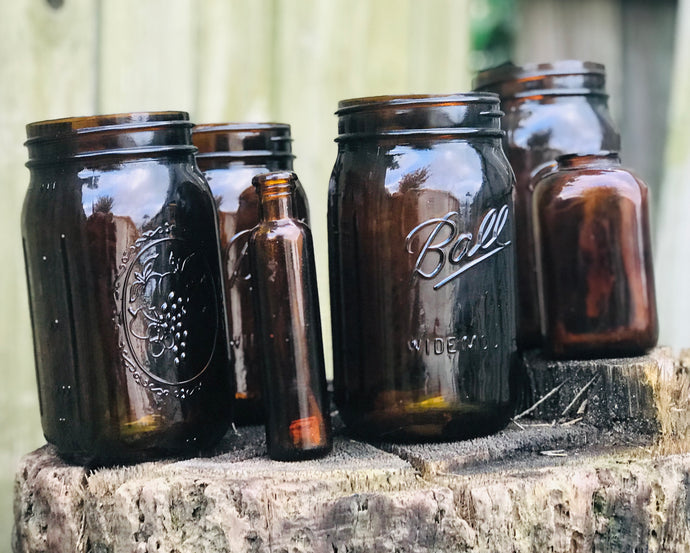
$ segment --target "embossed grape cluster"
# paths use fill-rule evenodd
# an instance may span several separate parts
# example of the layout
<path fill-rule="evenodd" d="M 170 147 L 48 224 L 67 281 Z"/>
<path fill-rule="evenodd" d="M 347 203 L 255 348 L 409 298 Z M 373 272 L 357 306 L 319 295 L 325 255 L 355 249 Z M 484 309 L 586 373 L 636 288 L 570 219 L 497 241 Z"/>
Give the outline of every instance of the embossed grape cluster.
<path fill-rule="evenodd" d="M 187 305 L 190 299 L 177 296 L 175 292 L 171 291 L 167 297 L 167 301 L 160 306 L 161 314 L 161 325 L 166 333 L 173 337 L 171 349 L 175 355 L 174 359 L 174 363 L 177 368 L 186 357 L 186 351 L 188 331 L 184 329 L 184 320 L 187 313 Z"/>

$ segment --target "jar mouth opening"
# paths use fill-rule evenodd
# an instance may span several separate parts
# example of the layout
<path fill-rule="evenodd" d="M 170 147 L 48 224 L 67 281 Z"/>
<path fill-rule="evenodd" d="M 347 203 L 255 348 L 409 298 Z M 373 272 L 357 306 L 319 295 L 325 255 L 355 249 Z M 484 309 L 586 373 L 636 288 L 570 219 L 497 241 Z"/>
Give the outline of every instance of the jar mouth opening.
<path fill-rule="evenodd" d="M 446 106 L 476 104 L 499 104 L 499 96 L 492 92 L 473 92 L 471 93 L 436 94 L 388 95 L 364 97 L 342 100 L 338 104 L 338 110 L 334 113 L 339 116 L 359 111 L 382 109 L 389 107 L 410 106 L 426 106 L 430 107 L 437 106 L 441 107 Z"/>
<path fill-rule="evenodd" d="M 198 157 L 215 158 L 253 158 L 260 157 L 283 158 L 291 156 L 291 126 L 285 123 L 263 122 L 222 122 L 197 125 L 192 130 L 192 142 L 199 149 Z"/>
<path fill-rule="evenodd" d="M 192 124 L 187 113 L 180 111 L 163 111 L 159 112 L 140 112 L 65 118 L 41 121 L 26 126 L 28 138 L 24 144 L 29 149 L 29 159 L 26 165 L 31 167 L 74 160 L 120 157 L 151 157 L 170 155 L 192 155 L 197 151 L 191 142 L 191 132 Z"/>
<path fill-rule="evenodd" d="M 290 124 L 270 122 L 226 122 L 224 123 L 216 123 L 198 124 L 193 127 L 193 133 L 197 134 L 202 133 L 225 132 L 231 132 L 235 131 L 242 132 L 253 131 L 276 130 L 291 131 Z M 275 139 L 289 139 L 289 137 L 281 137 Z"/>
<path fill-rule="evenodd" d="M 151 126 L 182 125 L 192 127 L 188 113 L 181 111 L 160 111 L 156 112 L 138 112 L 72 117 L 45 120 L 29 123 L 26 127 L 28 143 L 41 139 L 59 139 L 68 136 L 119 129 L 123 130 L 145 128 Z"/>
<path fill-rule="evenodd" d="M 474 88 L 482 89 L 508 81 L 531 80 L 537 78 L 558 76 L 581 75 L 594 75 L 605 76 L 605 66 L 597 62 L 574 60 L 560 60 L 549 62 L 528 63 L 521 65 L 516 65 L 510 62 L 479 72 L 474 81 Z"/>

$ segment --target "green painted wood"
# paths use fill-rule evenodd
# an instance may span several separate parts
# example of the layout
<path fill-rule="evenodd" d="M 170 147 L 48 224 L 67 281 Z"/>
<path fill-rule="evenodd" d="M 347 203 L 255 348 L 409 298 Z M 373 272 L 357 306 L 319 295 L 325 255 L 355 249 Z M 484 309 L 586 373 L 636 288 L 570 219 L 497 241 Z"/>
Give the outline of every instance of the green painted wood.
<path fill-rule="evenodd" d="M 12 474 L 21 455 L 43 442 L 40 425 L 20 230 L 20 212 L 30 173 L 24 166 L 27 155 L 23 143 L 25 139 L 25 124 L 32 121 L 69 115 L 93 113 L 95 106 L 95 81 L 92 76 L 95 48 L 96 9 L 91 0 L 69 0 L 61 7 L 54 9 L 44 0 L 14 0 L 0 4 L 0 150 L 0 174 L 2 178 L 2 200 L 0 208 L 0 369 L 2 376 L 0 394 L 0 549 L 7 550 L 12 521 L 11 495 L 13 484 Z"/>

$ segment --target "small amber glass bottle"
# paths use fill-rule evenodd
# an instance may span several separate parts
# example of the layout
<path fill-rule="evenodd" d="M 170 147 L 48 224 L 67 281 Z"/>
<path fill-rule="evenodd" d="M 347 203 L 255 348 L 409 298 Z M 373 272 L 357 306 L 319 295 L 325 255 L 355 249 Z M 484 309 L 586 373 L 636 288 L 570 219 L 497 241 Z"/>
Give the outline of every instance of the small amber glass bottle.
<path fill-rule="evenodd" d="M 253 181 L 259 195 L 261 208 L 261 221 L 251 234 L 249 245 L 249 256 L 255 289 L 256 329 L 261 345 L 268 454 L 274 460 L 299 460 L 319 457 L 329 453 L 332 445 L 318 299 L 312 239 L 308 226 L 294 217 L 293 199 L 297 178 L 294 172 L 274 172 L 254 177 Z"/>
<path fill-rule="evenodd" d="M 272 171 L 292 170 L 294 157 L 291 146 L 291 128 L 288 124 L 243 122 L 198 125 L 194 127 L 192 137 L 194 145 L 199 149 L 195 159 L 208 182 L 215 200 L 218 214 L 228 330 L 230 335 L 230 348 L 234 354 L 233 369 L 236 387 L 234 418 L 236 424 L 243 425 L 263 423 L 264 410 L 261 391 L 260 358 L 262 354 L 254 332 L 253 282 L 246 253 L 249 235 L 259 221 L 259 200 L 251 179 L 256 175 Z M 308 224 L 308 205 L 304 191 L 300 186 L 295 193 L 295 216 Z"/>
<path fill-rule="evenodd" d="M 617 153 L 604 152 L 596 154 L 560 156 L 556 171 L 547 175 L 536 184 L 534 193 L 535 239 L 540 280 L 540 299 L 545 346 L 553 355 L 560 357 L 598 357 L 641 354 L 656 344 L 658 331 L 648 216 L 648 192 L 645 184 L 622 167 Z"/>

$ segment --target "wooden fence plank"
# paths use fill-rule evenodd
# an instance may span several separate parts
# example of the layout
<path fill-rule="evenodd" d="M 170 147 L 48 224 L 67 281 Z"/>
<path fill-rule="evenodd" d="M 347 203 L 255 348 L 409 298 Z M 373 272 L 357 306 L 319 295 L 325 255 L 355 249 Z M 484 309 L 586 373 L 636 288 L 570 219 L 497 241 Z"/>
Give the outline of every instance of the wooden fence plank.
<path fill-rule="evenodd" d="M 622 17 L 620 0 L 580 0 L 574 2 L 547 0 L 517 0 L 517 12 L 519 16 L 515 54 L 516 63 L 551 61 L 562 59 L 579 59 L 604 63 L 607 71 L 607 89 L 610 95 L 610 107 L 615 120 L 621 121 L 623 104 L 620 100 L 623 85 L 622 60 Z"/>
<path fill-rule="evenodd" d="M 27 156 L 23 143 L 25 139 L 25 124 L 36 120 L 91 113 L 95 105 L 93 58 L 95 50 L 95 6 L 91 0 L 66 0 L 63 5 L 53 8 L 44 0 L 14 0 L 0 5 L 0 121 L 0 173 L 2 177 L 3 200 L 0 204 L 0 310 L 0 369 L 4 383 L 0 387 L 0 539 L 7 548 L 12 520 L 11 505 L 12 475 L 19 457 L 42 442 L 33 360 L 33 353 L 20 231 L 20 215 L 24 196 L 29 180 L 29 173 L 24 166 Z"/>
<path fill-rule="evenodd" d="M 667 117 L 673 59 L 674 36 L 677 0 L 658 0 L 651 2 L 644 0 L 628 0 L 623 3 L 623 56 L 624 85 L 621 100 L 624 115 L 620 120 L 622 139 L 622 163 L 634 167 L 635 171 L 644 179 L 652 191 L 652 208 L 656 212 L 662 177 L 666 139 L 668 135 Z"/>
<path fill-rule="evenodd" d="M 677 20 L 675 54 L 673 69 L 673 79 L 668 113 L 669 133 L 666 151 L 662 195 L 658 210 L 656 242 L 656 285 L 660 319 L 661 342 L 676 347 L 687 347 L 690 343 L 690 324 L 688 316 L 690 312 L 690 287 L 688 283 L 690 272 L 690 218 L 687 213 L 690 202 L 690 107 L 688 100 L 690 96 L 690 0 L 680 0 Z"/>
<path fill-rule="evenodd" d="M 339 100 L 355 96 L 456 91 L 468 90 L 470 86 L 468 67 L 469 37 L 469 0 L 430 0 L 422 6 L 413 1 L 381 0 L 374 2 L 363 0 L 284 0 L 276 3 L 277 16 L 274 50 L 274 114 L 280 120 L 292 123 L 295 140 L 296 167 L 309 197 L 315 246 L 326 352 L 330 352 L 330 324 L 326 230 L 326 195 L 328 180 L 336 155 L 336 147 L 333 141 L 337 133 L 337 121 L 333 114 Z"/>
<path fill-rule="evenodd" d="M 183 110 L 190 111 L 194 108 L 197 75 L 196 60 L 197 27 L 195 23 L 195 1 L 188 0 L 101 0 L 99 79 L 98 111 L 102 113 L 153 110 Z"/>
<path fill-rule="evenodd" d="M 195 121 L 199 123 L 241 120 L 248 121 L 265 121 L 271 118 L 272 54 L 274 19 L 273 2 L 269 0 L 207 0 L 197 5 L 197 34 L 196 65 L 197 69 Z"/>

